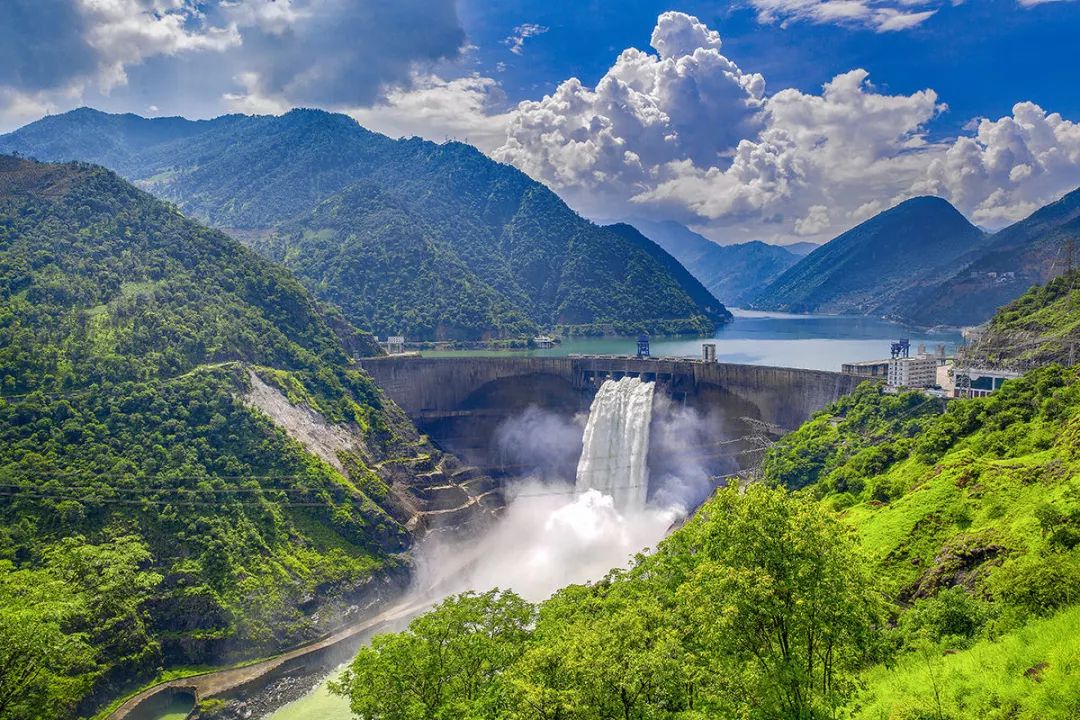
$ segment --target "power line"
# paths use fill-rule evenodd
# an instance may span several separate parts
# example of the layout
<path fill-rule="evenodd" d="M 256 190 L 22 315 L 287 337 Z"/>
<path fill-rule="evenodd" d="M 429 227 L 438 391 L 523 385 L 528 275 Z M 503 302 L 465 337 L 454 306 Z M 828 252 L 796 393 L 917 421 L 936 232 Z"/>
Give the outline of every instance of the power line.
<path fill-rule="evenodd" d="M 77 484 L 54 488 L 30 487 L 25 484 L 15 483 L 0 483 L 0 495 L 4 492 L 3 488 L 40 492 L 44 490 L 52 493 L 93 492 L 128 494 L 175 493 L 205 494 L 288 493 L 315 493 L 332 490 L 348 490 L 352 488 L 340 484 L 317 486 L 202 488 L 198 487 L 167 485 L 144 485 L 136 487 L 117 486 L 105 484 Z M 700 454 L 689 458 L 706 458 L 723 459 L 743 456 L 765 451 L 768 448 L 763 446 L 726 454 Z M 495 466 L 464 466 L 463 471 L 505 470 L 514 468 L 527 469 L 534 469 L 536 464 L 519 464 Z M 59 478 L 39 475 L 26 475 L 22 478 L 27 481 L 55 481 Z M 616 471 L 629 469 L 633 463 L 627 463 L 608 468 Z M 622 455 L 609 455 L 607 456 L 594 456 L 594 459 L 613 459 Z"/>
<path fill-rule="evenodd" d="M 268 480 L 272 481 L 321 479 L 319 475 L 312 473 L 260 475 L 247 474 L 239 475 L 172 475 L 166 472 L 148 474 L 104 473 L 77 470 L 65 471 L 45 471 L 35 470 L 24 475 L 25 479 L 54 480 L 88 478 L 134 482 L 149 480 L 163 480 L 171 483 L 182 481 L 211 482 L 223 480 L 244 481 Z M 768 447 L 768 439 L 757 434 L 689 446 L 683 449 L 690 450 L 721 447 L 743 442 L 758 442 L 763 444 L 757 447 L 729 454 L 699 453 L 687 457 L 734 457 L 760 451 Z M 459 471 L 523 467 L 534 467 L 535 464 L 522 463 L 482 466 L 464 464 Z M 271 488 L 262 486 L 245 490 L 255 492 L 262 490 L 295 490 L 294 486 Z M 155 486 L 163 489 L 186 489 L 210 492 L 227 490 L 179 488 L 172 484 Z M 622 457 L 621 453 L 592 456 L 596 459 L 612 459 Z M 6 477 L 5 470 L 18 473 L 18 469 L 9 467 L 0 468 L 0 478 Z M 418 458 L 407 458 L 400 460 L 431 460 L 430 456 Z M 142 489 L 154 489 L 154 486 L 141 485 Z"/>
<path fill-rule="evenodd" d="M 0 497 L 10 497 L 14 498 L 27 497 L 34 499 L 63 500 L 85 500 L 97 503 L 117 505 L 142 505 L 165 506 L 171 505 L 186 506 L 211 506 L 222 507 L 221 503 L 206 501 L 174 500 L 156 500 L 142 499 L 130 500 L 110 498 L 83 498 L 53 493 L 29 492 L 21 492 L 13 493 L 0 490 Z M 507 493 L 511 501 L 521 498 L 556 496 L 566 496 L 582 494 L 584 492 L 575 488 L 564 490 L 539 491 L 527 493 Z M 300 507 L 326 507 L 326 502 L 291 502 L 275 502 L 274 506 L 287 508 Z M 610 486 L 610 490 L 637 489 L 650 486 L 646 484 L 638 483 Z M 245 506 L 253 506 L 264 507 L 264 503 L 248 501 L 235 501 L 226 507 Z M 713 481 L 743 476 L 744 471 L 708 477 Z"/>
<path fill-rule="evenodd" d="M 31 487 L 14 483 L 0 483 L 0 497 L 59 500 L 75 500 L 101 504 L 221 506 L 221 501 L 195 500 L 185 497 L 190 494 L 239 495 L 249 493 L 269 493 L 309 492 L 313 494 L 333 489 L 346 490 L 351 489 L 340 485 L 325 487 L 196 488 L 169 486 L 115 487 L 107 485 L 72 485 L 55 488 Z M 319 502 L 279 501 L 272 498 L 265 498 L 279 507 L 325 507 L 332 498 Z M 705 455 L 717 459 L 737 457 L 765 451 L 766 446 L 720 455 Z M 147 496 L 139 499 L 121 499 L 87 494 L 91 493 L 114 494 L 141 494 Z M 253 505 L 262 506 L 263 502 L 232 500 L 229 505 Z M 159 499 L 160 494 L 183 493 L 179 498 Z M 631 468 L 631 462 L 610 468 L 617 471 Z M 23 478 L 27 480 L 56 480 L 33 475 Z M 634 488 L 633 484 L 613 487 L 613 489 Z M 620 456 L 598 456 L 597 459 L 609 459 Z"/>
<path fill-rule="evenodd" d="M 74 500 L 113 505 L 143 505 L 166 506 L 170 505 L 189 506 L 211 506 L 218 507 L 252 506 L 265 507 L 264 503 L 249 501 L 235 501 L 223 506 L 221 502 L 205 501 L 181 500 L 174 499 L 166 500 L 136 499 L 132 500 L 127 500 L 111 498 L 94 498 L 21 492 L 17 493 L 0 492 L 0 497 L 24 498 L 54 500 Z M 275 502 L 274 505 L 278 507 L 327 507 L 327 502 L 291 502 Z"/>

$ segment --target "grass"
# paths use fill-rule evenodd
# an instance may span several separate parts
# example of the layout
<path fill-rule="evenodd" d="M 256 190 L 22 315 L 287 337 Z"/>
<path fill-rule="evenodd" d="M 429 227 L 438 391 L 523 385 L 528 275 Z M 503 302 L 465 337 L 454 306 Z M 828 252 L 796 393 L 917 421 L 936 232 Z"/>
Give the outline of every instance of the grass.
<path fill-rule="evenodd" d="M 951 654 L 913 652 L 904 656 L 891 668 L 877 666 L 863 676 L 867 687 L 853 716 L 857 720 L 957 720 L 968 717 L 983 720 L 1074 720 L 1080 717 L 1080 607 L 1075 606 L 1049 618 L 1032 621 L 1017 630 L 993 640 L 984 640 L 965 650 Z"/>

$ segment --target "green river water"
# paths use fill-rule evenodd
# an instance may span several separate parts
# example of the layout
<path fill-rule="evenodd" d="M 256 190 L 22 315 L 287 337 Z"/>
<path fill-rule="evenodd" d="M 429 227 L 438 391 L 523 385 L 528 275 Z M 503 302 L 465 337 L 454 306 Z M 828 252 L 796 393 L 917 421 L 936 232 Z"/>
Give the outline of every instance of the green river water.
<path fill-rule="evenodd" d="M 327 682 L 338 677 L 342 671 L 335 672 L 310 693 L 284 706 L 267 716 L 265 720 L 351 720 L 351 715 L 346 698 L 333 695 L 329 692 Z"/>

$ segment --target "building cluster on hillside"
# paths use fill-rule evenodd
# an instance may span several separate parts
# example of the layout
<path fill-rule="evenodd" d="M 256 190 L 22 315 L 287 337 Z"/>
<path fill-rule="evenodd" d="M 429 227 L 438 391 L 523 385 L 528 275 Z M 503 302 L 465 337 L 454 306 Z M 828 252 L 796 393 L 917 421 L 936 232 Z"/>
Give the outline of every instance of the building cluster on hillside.
<path fill-rule="evenodd" d="M 1002 284 L 1014 281 L 1016 277 L 1015 271 L 1004 271 L 1000 272 L 990 271 L 985 272 L 975 271 L 970 271 L 968 276 L 972 279 L 986 279 L 994 281 L 999 284 Z"/>
<path fill-rule="evenodd" d="M 956 365 L 955 359 L 947 356 L 945 345 L 939 344 L 933 353 L 927 352 L 925 345 L 920 345 L 915 355 L 911 357 L 909 340 L 901 340 L 892 344 L 891 357 L 887 359 L 864 361 L 842 364 L 841 372 L 885 381 L 886 390 L 915 389 L 922 390 L 932 395 L 950 398 L 968 398 L 988 395 L 1000 388 L 1005 381 L 1020 376 L 1018 372 L 985 368 L 961 367 Z"/>

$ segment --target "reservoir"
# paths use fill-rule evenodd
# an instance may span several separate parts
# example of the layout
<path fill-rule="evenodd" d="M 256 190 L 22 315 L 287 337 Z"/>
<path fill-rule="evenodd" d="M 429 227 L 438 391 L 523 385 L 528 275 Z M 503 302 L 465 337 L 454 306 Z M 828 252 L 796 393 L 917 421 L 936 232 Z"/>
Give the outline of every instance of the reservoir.
<path fill-rule="evenodd" d="M 731 309 L 735 320 L 717 329 L 712 338 L 654 336 L 650 343 L 651 355 L 659 357 L 700 357 L 702 342 L 715 342 L 719 362 L 838 371 L 843 363 L 885 358 L 889 357 L 889 342 L 902 338 L 910 339 L 912 352 L 922 343 L 931 351 L 939 344 L 945 344 L 947 353 L 951 355 L 962 341 L 962 334 L 956 329 L 933 331 L 913 329 L 879 318 L 863 316 L 801 315 Z M 517 355 L 541 357 L 573 355 L 632 355 L 636 350 L 635 337 L 569 337 L 553 348 L 525 350 L 424 350 L 424 357 L 472 355 Z"/>

